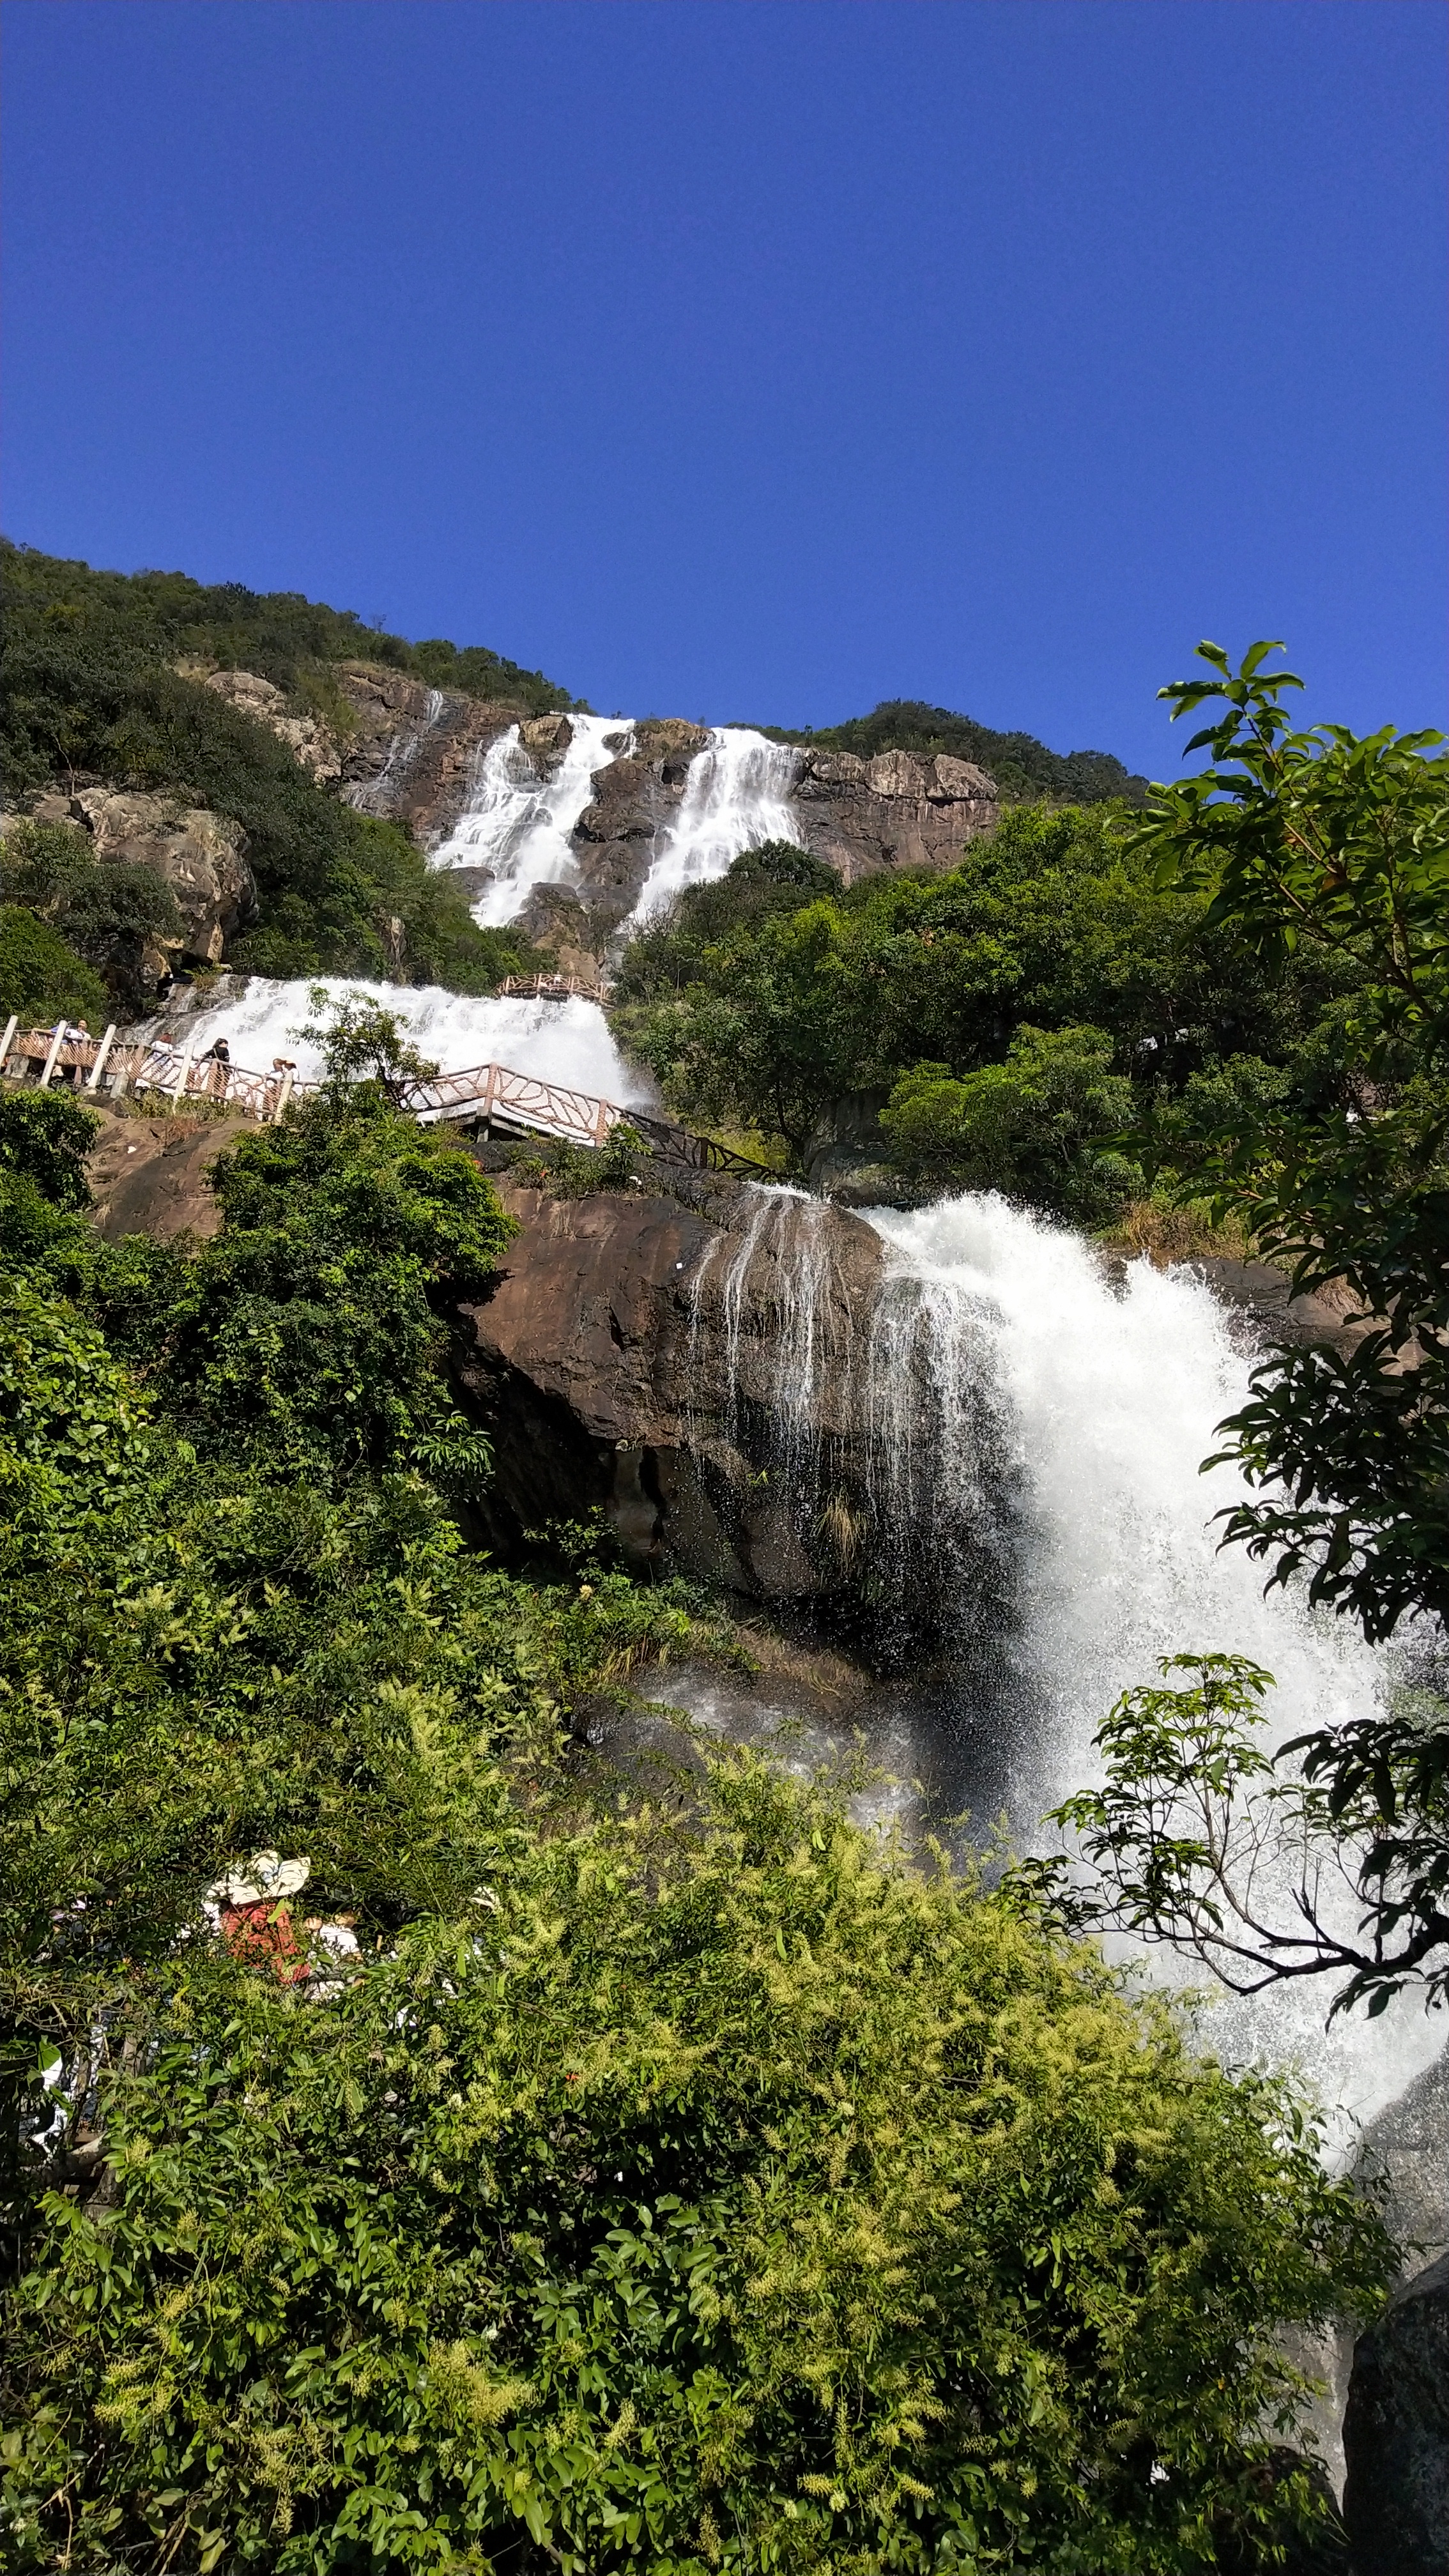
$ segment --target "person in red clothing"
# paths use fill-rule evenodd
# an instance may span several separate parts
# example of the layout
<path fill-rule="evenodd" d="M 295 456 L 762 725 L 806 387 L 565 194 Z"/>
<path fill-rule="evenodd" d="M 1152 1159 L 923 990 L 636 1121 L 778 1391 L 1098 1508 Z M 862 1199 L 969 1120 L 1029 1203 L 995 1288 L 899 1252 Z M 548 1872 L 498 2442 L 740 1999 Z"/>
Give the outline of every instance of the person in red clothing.
<path fill-rule="evenodd" d="M 291 1986 L 306 1981 L 313 1972 L 297 1938 L 288 1900 L 302 1889 L 311 1873 L 308 1857 L 283 1860 L 274 1849 L 257 1853 L 249 1863 L 228 1873 L 208 1891 L 209 1901 L 217 1907 L 221 1932 L 234 1956 L 258 1966 L 271 1966 L 280 1983 Z"/>

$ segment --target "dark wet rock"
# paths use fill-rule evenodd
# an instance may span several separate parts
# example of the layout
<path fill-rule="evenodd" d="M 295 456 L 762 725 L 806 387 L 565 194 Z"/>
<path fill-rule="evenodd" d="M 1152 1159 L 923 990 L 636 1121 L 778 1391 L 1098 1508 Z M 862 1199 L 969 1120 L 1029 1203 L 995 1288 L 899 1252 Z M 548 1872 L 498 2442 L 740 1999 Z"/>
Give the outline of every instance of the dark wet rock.
<path fill-rule="evenodd" d="M 700 1183 L 668 1200 L 641 1191 L 558 1199 L 503 1183 L 503 1197 L 523 1223 L 490 1296 L 463 1312 L 470 1344 L 459 1365 L 460 1393 L 495 1441 L 496 1474 L 477 1507 L 488 1542 L 516 1556 L 527 1531 L 602 1507 L 633 1566 L 701 1575 L 746 1596 L 796 1602 L 850 1592 L 849 1536 L 865 1513 L 869 1464 L 853 1397 L 852 1347 L 881 1275 L 882 1245 L 865 1224 L 816 1202 L 770 1199 L 726 1183 Z M 813 1283 L 808 1363 L 792 1356 L 802 1259 Z M 781 1451 L 782 1368 L 790 1375 L 790 1457 Z"/>
<path fill-rule="evenodd" d="M 883 1088 L 846 1095 L 834 1102 L 806 1143 L 805 1160 L 809 1187 L 839 1206 L 855 1209 L 886 1207 L 907 1210 L 926 1205 L 941 1194 L 941 1182 L 914 1181 L 901 1173 L 889 1160 L 889 1141 L 878 1121 L 888 1094 Z"/>
<path fill-rule="evenodd" d="M 1196 1256 L 1187 1264 L 1205 1279 L 1219 1301 L 1241 1315 L 1255 1344 L 1273 1341 L 1295 1344 L 1326 1341 L 1346 1350 L 1366 1327 L 1355 1328 L 1346 1320 L 1354 1305 L 1347 1292 L 1340 1289 L 1294 1296 L 1289 1273 L 1269 1263 L 1235 1260 L 1217 1256 Z"/>
<path fill-rule="evenodd" d="M 477 699 L 458 692 L 432 690 L 409 676 L 361 663 L 337 665 L 336 678 L 352 712 L 354 727 L 342 748 L 342 790 L 359 808 L 400 822 L 425 850 L 445 839 L 469 802 L 483 757 L 500 734 L 525 718 L 524 708 L 506 701 Z M 552 747 L 540 737 L 539 756 L 547 762 Z"/>
<path fill-rule="evenodd" d="M 1356 2576 L 1449 2576 L 1449 2255 L 1401 2286 L 1381 2319 L 1357 2342 L 1344 2426 L 1347 2467 L 1344 2512 Z"/>

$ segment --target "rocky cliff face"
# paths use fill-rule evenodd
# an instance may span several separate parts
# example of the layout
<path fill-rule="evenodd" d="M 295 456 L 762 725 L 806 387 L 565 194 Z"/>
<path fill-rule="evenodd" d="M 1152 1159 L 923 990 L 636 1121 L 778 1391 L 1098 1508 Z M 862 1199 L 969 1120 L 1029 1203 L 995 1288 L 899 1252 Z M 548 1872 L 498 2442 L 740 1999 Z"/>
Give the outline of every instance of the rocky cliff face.
<path fill-rule="evenodd" d="M 246 858 L 247 838 L 239 823 L 205 808 L 186 805 L 176 798 L 96 786 L 67 795 L 58 791 L 35 799 L 31 815 L 39 822 L 77 824 L 89 835 L 98 861 L 145 866 L 166 882 L 175 898 L 184 924 L 183 938 L 146 955 L 142 973 L 151 980 L 176 961 L 213 965 L 222 960 L 228 939 L 254 915 L 255 887 Z"/>
<path fill-rule="evenodd" d="M 465 1311 L 472 1346 L 459 1363 L 460 1394 L 495 1441 L 496 1472 L 479 1508 L 487 1542 L 514 1555 L 525 1530 L 602 1507 L 636 1568 L 687 1572 L 763 1600 L 804 1602 L 849 1596 L 856 1579 L 855 1545 L 868 1517 L 869 1462 L 847 1356 L 859 1317 L 869 1313 L 883 1264 L 880 1240 L 858 1219 L 812 1202 L 773 1202 L 735 1184 L 699 1182 L 671 1201 L 637 1193 L 553 1199 L 501 1183 L 503 1197 L 523 1225 L 488 1299 Z M 805 1320 L 797 1305 L 802 1230 L 809 1235 L 811 1364 L 793 1347 Z"/>
<path fill-rule="evenodd" d="M 362 665 L 342 665 L 336 674 L 354 723 L 345 738 L 287 711 L 279 693 L 247 673 L 215 673 L 207 682 L 278 732 L 315 776 L 334 781 L 360 808 L 400 820 L 424 849 L 443 841 L 468 805 L 484 753 L 506 728 L 518 723 L 521 752 L 543 783 L 556 767 L 572 735 L 567 715 L 528 718 L 517 706 L 427 689 L 411 678 Z M 808 749 L 795 753 L 788 794 L 800 840 L 839 871 L 845 882 L 887 867 L 949 867 L 970 838 L 993 827 L 1000 811 L 996 788 L 985 772 L 965 761 L 890 751 L 871 760 Z M 708 730 L 679 719 L 650 719 L 635 725 L 629 750 L 595 773 L 593 794 L 573 832 L 577 888 L 542 890 L 525 918 L 525 927 L 595 960 L 631 909 L 686 791 L 691 761 L 709 746 Z"/>
<path fill-rule="evenodd" d="M 887 867 L 947 868 L 956 863 L 967 840 L 994 827 L 1000 815 L 997 786 L 981 768 L 952 757 L 925 758 L 895 750 L 866 761 L 854 755 L 804 750 L 793 789 L 807 846 L 840 871 L 845 883 Z"/>

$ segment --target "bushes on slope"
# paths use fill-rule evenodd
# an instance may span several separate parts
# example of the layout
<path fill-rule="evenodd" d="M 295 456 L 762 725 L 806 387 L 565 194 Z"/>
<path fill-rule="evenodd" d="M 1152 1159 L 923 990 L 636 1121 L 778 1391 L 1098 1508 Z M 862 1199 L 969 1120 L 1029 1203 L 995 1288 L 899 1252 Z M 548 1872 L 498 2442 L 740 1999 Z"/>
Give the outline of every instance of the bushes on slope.
<path fill-rule="evenodd" d="M 411 973 L 464 992 L 485 992 L 528 958 L 522 943 L 474 926 L 461 893 L 432 871 L 401 827 L 363 814 L 314 783 L 273 733 L 170 666 L 182 626 L 156 611 L 147 584 L 183 577 L 113 576 L 8 548 L 0 552 L 5 622 L 0 748 L 11 798 L 81 776 L 144 791 L 173 790 L 242 824 L 258 893 L 259 919 L 235 944 L 235 963 L 284 977 L 326 971 L 385 977 L 393 970 L 397 922 Z"/>

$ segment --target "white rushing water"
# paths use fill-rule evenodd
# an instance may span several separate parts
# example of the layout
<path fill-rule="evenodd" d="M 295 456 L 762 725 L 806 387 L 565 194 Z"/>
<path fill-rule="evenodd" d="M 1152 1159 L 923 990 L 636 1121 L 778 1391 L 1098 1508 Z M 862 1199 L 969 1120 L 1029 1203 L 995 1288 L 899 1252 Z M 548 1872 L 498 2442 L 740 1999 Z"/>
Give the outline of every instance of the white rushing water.
<path fill-rule="evenodd" d="M 541 776 L 513 725 L 495 740 L 478 761 L 463 814 L 429 859 L 433 868 L 486 868 L 493 878 L 472 906 L 479 925 L 500 926 L 518 917 L 536 887 L 576 884 L 579 872 L 571 835 L 593 797 L 595 775 L 633 750 L 634 728 L 628 719 L 571 715 L 572 739 L 557 768 Z M 800 840 L 789 794 L 798 755 L 749 727 L 717 727 L 690 764 L 680 805 L 656 836 L 645 880 L 627 927 L 638 925 L 690 885 L 718 879 L 741 852 L 773 839 Z"/>
<path fill-rule="evenodd" d="M 516 918 L 535 889 L 546 884 L 573 884 L 578 872 L 570 835 L 592 798 L 594 775 L 627 752 L 632 731 L 624 720 L 571 714 L 572 739 L 555 769 L 541 777 L 521 742 L 518 725 L 511 726 L 486 749 L 472 781 L 468 803 L 449 836 L 430 855 L 433 868 L 477 867 L 492 870 L 493 880 L 473 904 L 474 919 L 482 926 L 500 926 Z"/>
<path fill-rule="evenodd" d="M 979 1475 L 970 1393 L 988 1380 L 995 1429 L 1013 1440 L 1028 1534 L 1022 1566 L 1023 1660 L 1045 1704 L 1023 1753 L 1017 1812 L 1034 1816 L 1101 1774 L 1092 1735 L 1125 1688 L 1156 1680 L 1159 1656 L 1196 1651 L 1243 1652 L 1276 1675 L 1268 1727 L 1275 1742 L 1373 1710 L 1386 1669 L 1349 1624 L 1263 1587 L 1263 1572 L 1238 1547 L 1219 1552 L 1212 1516 L 1243 1489 L 1236 1468 L 1199 1473 L 1220 1420 L 1244 1399 L 1250 1363 L 1206 1285 L 1181 1269 L 1163 1274 L 1143 1259 L 1130 1265 L 1120 1293 L 1084 1239 L 989 1196 L 965 1195 L 913 1213 L 871 1210 L 868 1219 L 892 1249 L 899 1299 L 928 1309 L 939 1404 L 959 1428 L 935 1474 L 974 1487 Z M 1333 1981 L 1326 1979 L 1213 2004 L 1202 2036 L 1225 2057 L 1296 2065 L 1341 2123 L 1372 2118 L 1443 2046 L 1443 2027 L 1407 1995 L 1371 2024 L 1361 2016 L 1323 2028 Z M 1152 1973 L 1183 1985 L 1194 1973 L 1175 1953 L 1152 1952 Z M 906 1470 L 919 1486 L 926 1462 L 912 1458 Z M 912 1508 L 931 1510 L 932 1494 L 918 1491 Z"/>
<path fill-rule="evenodd" d="M 788 797 L 799 755 L 789 746 L 776 745 L 750 727 L 712 728 L 709 746 L 691 760 L 682 800 L 656 851 L 629 922 L 640 924 L 690 886 L 719 879 L 742 852 L 776 838 L 799 844 L 801 831 Z"/>
<path fill-rule="evenodd" d="M 336 977 L 282 981 L 253 976 L 240 994 L 185 1017 L 184 1027 L 199 1056 L 218 1037 L 226 1037 L 234 1065 L 268 1073 L 277 1055 L 294 1059 L 301 1081 L 317 1079 L 323 1065 L 319 1048 L 300 1039 L 297 1032 L 318 1017 L 309 997 L 318 983 L 330 1001 L 351 993 L 365 995 L 395 1015 L 420 1053 L 447 1073 L 493 1062 L 626 1105 L 651 1107 L 656 1099 L 650 1080 L 620 1055 L 599 1005 L 577 997 L 561 1003 L 497 997 L 469 998 L 432 986 L 403 986 Z M 152 1035 L 183 1024 L 174 1019 L 147 1024 Z"/>

